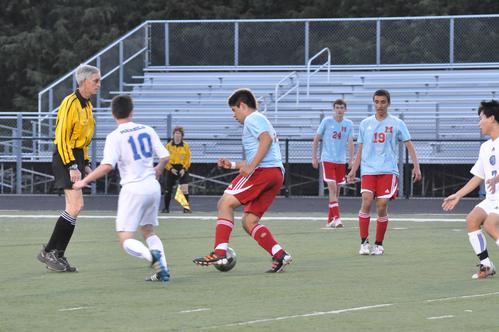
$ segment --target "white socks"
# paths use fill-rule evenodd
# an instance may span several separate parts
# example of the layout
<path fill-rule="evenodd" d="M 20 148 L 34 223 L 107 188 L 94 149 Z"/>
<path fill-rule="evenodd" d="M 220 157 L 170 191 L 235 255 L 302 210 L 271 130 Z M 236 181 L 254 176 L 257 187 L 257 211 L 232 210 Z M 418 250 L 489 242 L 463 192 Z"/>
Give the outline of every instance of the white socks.
<path fill-rule="evenodd" d="M 129 254 L 133 256 L 145 259 L 150 262 L 152 262 L 152 256 L 149 249 L 141 242 L 135 239 L 128 239 L 124 241 L 123 245 L 123 249 Z"/>
<path fill-rule="evenodd" d="M 469 239 L 469 241 L 474 251 L 477 256 L 483 252 L 487 249 L 487 246 L 486 239 L 481 230 L 479 230 L 468 233 Z M 480 263 L 487 266 L 491 266 L 491 263 L 488 257 L 480 261 Z"/>
<path fill-rule="evenodd" d="M 165 256 L 164 249 L 161 239 L 156 235 L 154 234 L 146 239 L 147 244 L 150 250 L 157 250 L 161 252 L 161 261 L 163 265 L 168 269 L 167 264 Z"/>

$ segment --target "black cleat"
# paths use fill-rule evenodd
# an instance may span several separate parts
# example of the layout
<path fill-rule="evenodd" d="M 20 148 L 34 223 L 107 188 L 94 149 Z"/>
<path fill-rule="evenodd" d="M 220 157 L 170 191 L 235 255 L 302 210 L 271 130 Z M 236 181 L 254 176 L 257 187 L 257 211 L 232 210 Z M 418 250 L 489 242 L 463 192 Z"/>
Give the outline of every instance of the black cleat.
<path fill-rule="evenodd" d="M 55 249 L 48 252 L 45 251 L 45 246 L 42 246 L 42 248 L 37 257 L 38 260 L 43 263 L 46 264 L 47 269 L 58 272 L 65 272 L 66 270 L 66 266 L 62 261 L 61 262 L 57 256 L 57 252 Z"/>
<path fill-rule="evenodd" d="M 66 257 L 65 256 L 62 256 L 58 257 L 59 261 L 63 263 L 65 267 L 65 271 L 62 272 L 78 272 L 78 268 L 74 266 L 71 266 Z"/>
<path fill-rule="evenodd" d="M 203 257 L 200 257 L 193 259 L 193 262 L 198 265 L 206 266 L 211 265 L 220 265 L 227 264 L 228 260 L 226 256 L 224 255 L 220 255 L 213 252 L 208 255 Z"/>
<path fill-rule="evenodd" d="M 292 261 L 292 257 L 285 251 L 282 252 L 284 253 L 280 255 L 280 257 L 273 256 L 272 259 L 272 265 L 270 269 L 265 272 L 267 273 L 275 273 L 282 272 L 286 266 L 290 264 Z"/>

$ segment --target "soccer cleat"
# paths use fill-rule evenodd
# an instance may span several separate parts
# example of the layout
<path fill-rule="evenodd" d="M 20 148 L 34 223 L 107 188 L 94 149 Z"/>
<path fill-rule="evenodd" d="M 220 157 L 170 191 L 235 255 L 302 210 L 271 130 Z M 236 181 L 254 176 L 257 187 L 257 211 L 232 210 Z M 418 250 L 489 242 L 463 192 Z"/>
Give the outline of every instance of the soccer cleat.
<path fill-rule="evenodd" d="M 66 266 L 63 262 L 59 260 L 57 256 L 57 252 L 55 249 L 48 252 L 45 251 L 45 246 L 42 246 L 42 248 L 37 257 L 38 260 L 43 263 L 46 264 L 47 269 L 58 272 L 65 272 L 66 270 Z"/>
<path fill-rule="evenodd" d="M 161 212 L 164 213 L 170 213 L 170 210 L 166 208 L 164 208 L 164 210 L 163 208 Z"/>
<path fill-rule="evenodd" d="M 359 255 L 370 255 L 370 251 L 369 242 L 365 241 L 367 242 L 362 243 L 359 250 Z"/>
<path fill-rule="evenodd" d="M 292 257 L 285 251 L 284 250 L 280 257 L 273 256 L 272 259 L 272 265 L 270 269 L 265 272 L 267 273 L 275 273 L 282 272 L 286 266 L 290 264 L 292 261 Z"/>
<path fill-rule="evenodd" d="M 334 219 L 332 223 L 332 226 L 330 227 L 337 228 L 344 228 L 344 226 L 339 218 L 338 219 Z"/>
<path fill-rule="evenodd" d="M 188 214 L 192 213 L 193 212 L 189 209 L 185 208 L 183 209 L 183 213 Z"/>
<path fill-rule="evenodd" d="M 193 259 L 193 262 L 198 265 L 206 266 L 211 265 L 220 265 L 227 264 L 228 260 L 226 256 L 224 255 L 220 255 L 213 252 L 212 251 L 209 255 L 202 257 L 200 257 Z"/>
<path fill-rule="evenodd" d="M 161 262 L 161 258 L 162 254 L 159 250 L 151 250 L 151 254 L 153 259 L 151 265 L 151 267 L 155 270 L 158 280 L 164 282 L 168 282 L 170 278 L 170 275 L 168 270 L 166 266 Z"/>
<path fill-rule="evenodd" d="M 78 272 L 78 268 L 74 266 L 71 266 L 66 257 L 65 256 L 62 256 L 58 257 L 59 261 L 65 266 L 65 270 L 62 272 Z"/>
<path fill-rule="evenodd" d="M 476 273 L 472 275 L 472 279 L 484 279 L 492 276 L 495 275 L 496 271 L 495 267 L 493 263 L 491 263 L 491 266 L 488 266 L 480 264 L 478 265 L 479 269 L 480 270 Z"/>
<path fill-rule="evenodd" d="M 372 249 L 370 254 L 376 256 L 380 256 L 384 254 L 384 249 L 382 245 L 374 245 Z"/>

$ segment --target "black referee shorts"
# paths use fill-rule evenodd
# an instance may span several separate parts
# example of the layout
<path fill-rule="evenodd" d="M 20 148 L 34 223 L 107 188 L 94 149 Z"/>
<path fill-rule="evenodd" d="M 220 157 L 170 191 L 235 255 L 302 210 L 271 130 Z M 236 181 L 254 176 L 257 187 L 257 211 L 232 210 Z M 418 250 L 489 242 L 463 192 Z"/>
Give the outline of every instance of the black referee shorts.
<path fill-rule="evenodd" d="M 56 147 L 53 154 L 52 165 L 53 174 L 55 178 L 54 189 L 72 189 L 73 184 L 70 179 L 69 173 L 69 169 L 63 163 L 58 151 L 57 147 Z M 73 149 L 73 154 L 76 162 L 81 173 L 82 179 L 85 175 L 84 171 L 85 167 L 84 154 L 83 149 Z"/>

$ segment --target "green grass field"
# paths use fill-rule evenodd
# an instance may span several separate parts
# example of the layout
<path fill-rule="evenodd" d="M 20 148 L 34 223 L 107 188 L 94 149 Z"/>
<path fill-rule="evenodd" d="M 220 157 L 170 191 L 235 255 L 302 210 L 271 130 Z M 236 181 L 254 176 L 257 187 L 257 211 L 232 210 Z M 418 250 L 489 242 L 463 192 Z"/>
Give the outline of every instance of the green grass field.
<path fill-rule="evenodd" d="M 477 261 L 468 243 L 463 216 L 444 216 L 455 220 L 439 220 L 440 216 L 393 216 L 385 241 L 385 255 L 380 257 L 362 257 L 357 254 L 359 245 L 357 224 L 352 215 L 344 217 L 346 228 L 341 230 L 323 229 L 324 222 L 309 217 L 323 217 L 319 214 L 269 214 L 268 217 L 282 217 L 264 221 L 295 259 L 286 272 L 278 274 L 263 274 L 270 265 L 270 258 L 242 229 L 237 221 L 230 244 L 238 254 L 237 266 L 229 273 L 221 273 L 210 267 L 204 268 L 196 266 L 191 261 L 193 257 L 207 254 L 213 245 L 214 218 L 200 219 L 209 215 L 194 214 L 192 219 L 171 218 L 162 220 L 157 232 L 164 242 L 172 278 L 168 284 L 143 282 L 144 278 L 152 273 L 146 262 L 127 255 L 119 246 L 114 231 L 114 218 L 109 214 L 84 212 L 66 255 L 81 271 L 73 274 L 47 272 L 35 257 L 52 230 L 58 213 L 45 211 L 36 213 L 49 218 L 34 218 L 22 213 L 0 211 L 0 331 L 192 331 L 196 330 L 243 331 L 499 331 L 499 322 L 495 316 L 499 311 L 499 277 L 479 281 L 470 279 Z M 499 251 L 489 238 L 489 253 L 499 263 Z M 374 237 L 374 223 L 371 223 L 371 237 Z"/>

